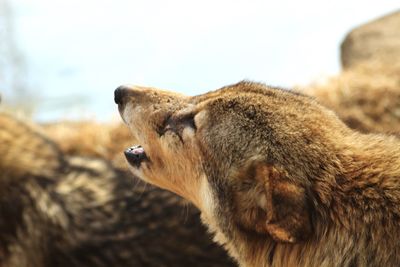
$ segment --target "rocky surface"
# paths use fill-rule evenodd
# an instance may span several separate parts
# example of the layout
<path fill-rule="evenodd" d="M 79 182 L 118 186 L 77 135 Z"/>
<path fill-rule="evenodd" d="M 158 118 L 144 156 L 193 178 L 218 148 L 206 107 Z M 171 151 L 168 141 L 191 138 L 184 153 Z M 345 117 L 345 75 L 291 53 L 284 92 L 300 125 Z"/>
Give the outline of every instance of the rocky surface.
<path fill-rule="evenodd" d="M 400 10 L 362 25 L 352 30 L 345 38 L 341 45 L 341 60 L 343 68 L 346 69 L 367 61 L 378 61 L 387 64 L 395 63 L 400 61 Z"/>

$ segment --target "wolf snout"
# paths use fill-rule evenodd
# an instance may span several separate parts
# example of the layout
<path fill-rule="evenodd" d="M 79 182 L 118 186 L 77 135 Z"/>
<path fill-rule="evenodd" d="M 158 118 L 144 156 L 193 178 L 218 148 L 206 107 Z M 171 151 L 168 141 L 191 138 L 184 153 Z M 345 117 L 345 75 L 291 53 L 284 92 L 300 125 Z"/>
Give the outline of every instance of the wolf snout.
<path fill-rule="evenodd" d="M 126 95 L 129 90 L 127 86 L 121 85 L 123 86 L 119 86 L 114 92 L 114 99 L 115 103 L 119 105 L 123 105 L 124 104 L 124 100 Z"/>

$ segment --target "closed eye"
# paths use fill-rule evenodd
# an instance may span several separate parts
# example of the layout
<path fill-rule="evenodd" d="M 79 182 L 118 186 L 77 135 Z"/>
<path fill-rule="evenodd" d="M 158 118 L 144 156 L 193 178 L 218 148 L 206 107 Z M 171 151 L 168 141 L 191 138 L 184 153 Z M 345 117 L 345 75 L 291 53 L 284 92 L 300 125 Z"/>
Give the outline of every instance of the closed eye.
<path fill-rule="evenodd" d="M 181 124 L 183 128 L 185 127 L 189 127 L 196 131 L 197 129 L 196 124 L 194 118 L 195 113 L 189 113 L 182 116 L 178 119 L 178 120 L 180 124 Z"/>
<path fill-rule="evenodd" d="M 170 118 L 172 117 L 172 114 L 167 114 L 161 121 L 161 123 L 157 126 L 156 130 L 157 132 L 160 136 L 164 135 L 167 130 L 168 130 Z"/>
<path fill-rule="evenodd" d="M 157 131 L 161 137 L 163 135 L 167 132 L 170 131 L 177 134 L 180 138 L 181 138 L 183 130 L 187 127 L 189 127 L 195 131 L 197 130 L 196 124 L 194 120 L 194 115 L 193 113 L 190 113 L 186 114 L 177 116 L 171 115 L 166 116 L 163 122 L 160 126 Z"/>

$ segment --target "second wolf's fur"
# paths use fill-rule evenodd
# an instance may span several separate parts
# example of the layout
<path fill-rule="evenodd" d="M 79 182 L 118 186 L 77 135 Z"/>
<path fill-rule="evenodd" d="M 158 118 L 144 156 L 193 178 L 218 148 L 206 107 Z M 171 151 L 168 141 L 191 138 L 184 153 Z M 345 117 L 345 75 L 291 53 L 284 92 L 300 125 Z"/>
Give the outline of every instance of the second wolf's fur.
<path fill-rule="evenodd" d="M 180 198 L 168 192 L 139 183 L 136 179 L 128 178 L 126 173 L 115 169 L 103 160 L 79 157 L 66 157 L 59 150 L 57 145 L 41 134 L 39 130 L 6 114 L 0 114 L 0 267 L 73 267 L 84 266 L 89 267 L 112 266 L 116 267 L 143 266 L 233 266 L 222 250 L 212 244 L 198 220 L 198 211 Z"/>

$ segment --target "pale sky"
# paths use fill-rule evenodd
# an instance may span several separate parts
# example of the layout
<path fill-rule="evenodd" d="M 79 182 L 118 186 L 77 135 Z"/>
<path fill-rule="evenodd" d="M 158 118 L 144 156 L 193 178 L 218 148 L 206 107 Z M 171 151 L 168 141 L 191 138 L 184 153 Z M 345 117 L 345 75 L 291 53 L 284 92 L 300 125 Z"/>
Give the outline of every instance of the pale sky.
<path fill-rule="evenodd" d="M 143 1 L 99 0 L 9 0 L 14 9 L 17 43 L 27 60 L 29 85 L 45 99 L 68 99 L 81 103 L 73 108 L 51 106 L 51 101 L 47 100 L 36 116 L 39 120 L 52 120 L 62 118 L 78 118 L 83 115 L 103 120 L 110 119 L 117 114 L 113 101 L 113 90 L 121 84 L 127 83 L 153 86 L 177 91 L 191 95 L 202 93 L 245 79 L 264 82 L 271 85 L 289 87 L 298 84 L 307 84 L 318 78 L 336 74 L 340 71 L 339 46 L 345 35 L 351 28 L 399 8 L 400 4 L 393 0 L 361 1 L 335 1 L 305 0 L 301 1 L 221 0 L 184 1 L 176 0 L 147 0 Z"/>

